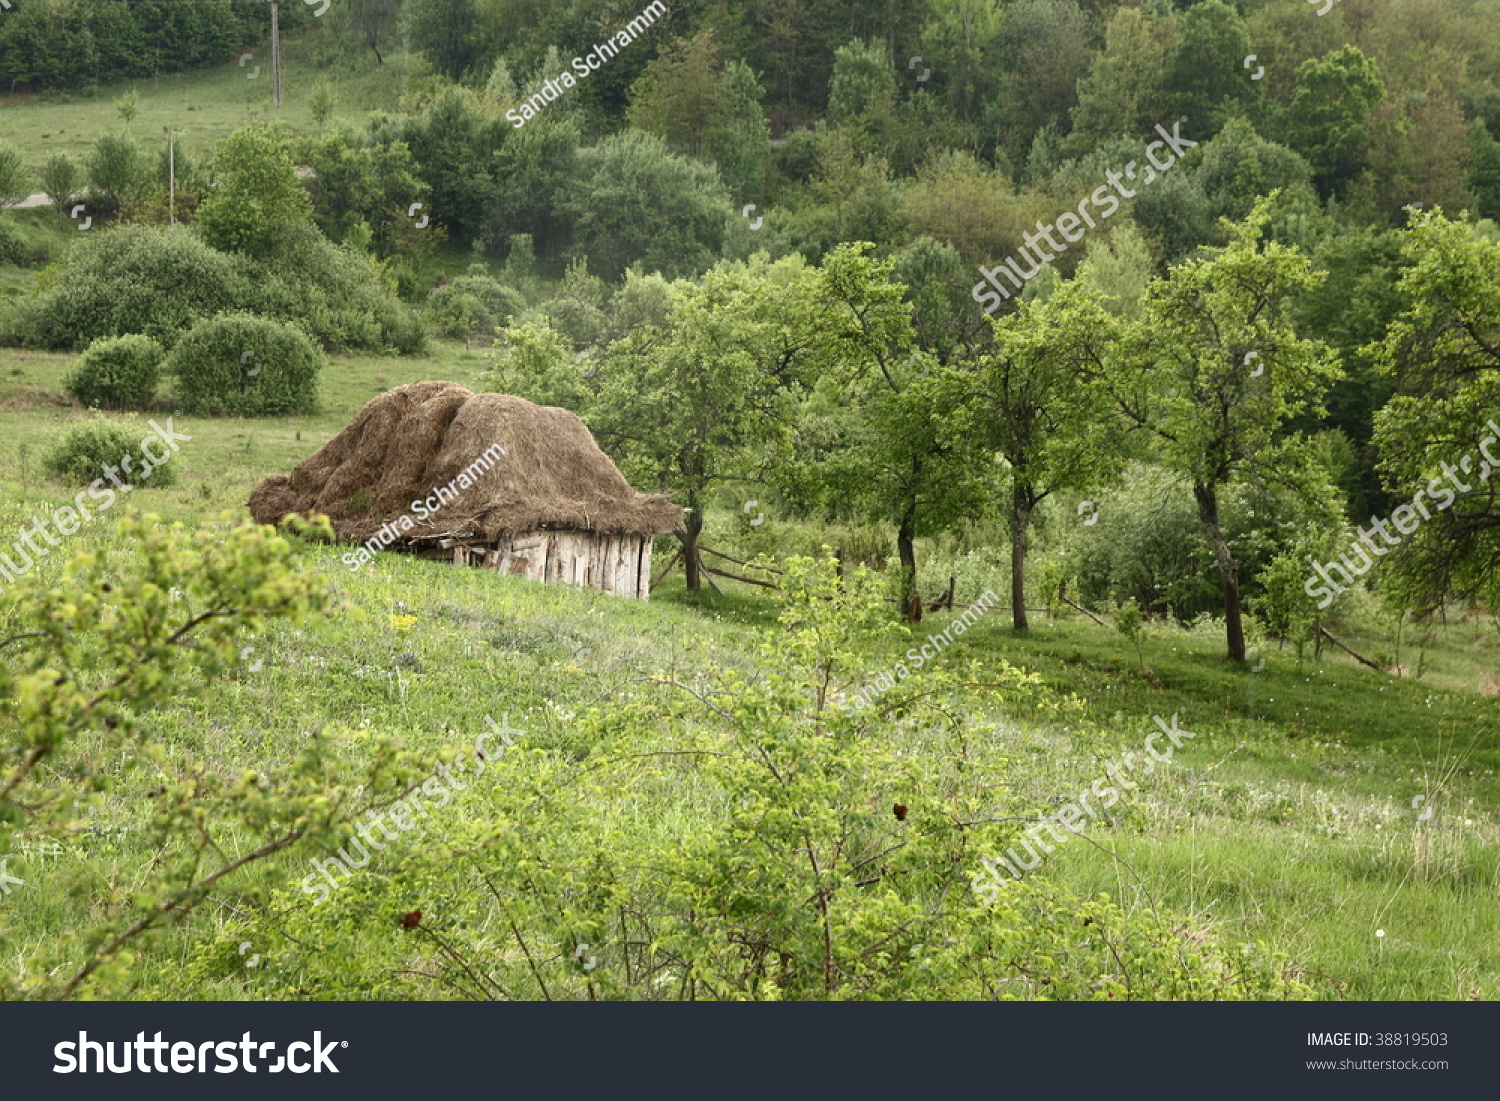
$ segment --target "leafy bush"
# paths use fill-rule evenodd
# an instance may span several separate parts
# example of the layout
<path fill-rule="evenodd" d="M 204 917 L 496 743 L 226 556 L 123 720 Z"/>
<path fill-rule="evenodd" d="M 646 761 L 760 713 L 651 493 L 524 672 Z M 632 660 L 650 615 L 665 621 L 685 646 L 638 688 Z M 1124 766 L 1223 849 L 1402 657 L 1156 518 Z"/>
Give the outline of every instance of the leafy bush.
<path fill-rule="evenodd" d="M 554 732 L 538 732 L 481 765 L 499 775 L 460 794 L 463 811 L 446 820 L 441 844 L 408 832 L 311 906 L 291 891 L 267 908 L 282 937 L 246 934 L 276 947 L 285 989 L 315 988 L 328 997 L 419 996 L 434 988 L 468 997 L 729 1000 L 1048 998 L 1251 998 L 1307 995 L 1270 960 L 1184 932 L 1179 918 L 1126 913 L 1107 899 L 1079 900 L 1030 875 L 987 902 L 974 873 L 1020 833 L 1011 816 L 1032 811 L 1004 795 L 1004 745 L 986 701 L 963 682 L 980 681 L 1059 716 L 1073 705 L 1045 697 L 1039 678 L 1000 662 L 984 671 L 944 661 L 888 688 L 877 707 L 838 707 L 843 692 L 872 682 L 871 647 L 906 646 L 865 570 L 840 572 L 832 559 L 785 561 L 778 630 L 770 632 L 756 670 L 710 664 L 627 689 Z M 428 934 L 442 942 L 426 973 L 390 965 Z M 673 793 L 675 814 L 643 817 L 639 808 L 665 790 Z M 434 899 L 403 926 L 384 916 Z M 493 935 L 495 929 L 511 931 L 522 952 Z M 315 894 L 316 872 L 302 887 Z"/>
<path fill-rule="evenodd" d="M 326 587 L 291 541 L 268 527 L 208 522 L 198 531 L 129 516 L 119 526 L 109 554 L 82 554 L 58 571 L 25 576 L 8 595 L 11 643 L 0 654 L 0 823 L 5 847 L 47 843 L 60 855 L 47 861 L 48 905 L 60 931 L 24 954 L 10 953 L 0 972 L 0 999 L 120 998 L 140 989 L 141 971 L 132 954 L 153 935 L 197 912 L 210 892 L 222 892 L 247 862 L 265 869 L 269 854 L 282 853 L 323 828 L 342 806 L 339 790 L 380 785 L 389 756 L 361 741 L 358 758 L 321 733 L 314 733 L 295 758 L 248 777 L 232 759 L 222 773 L 189 767 L 144 716 L 232 670 L 248 634 L 274 621 L 298 621 L 328 604 Z M 141 798 L 141 832 L 157 840 L 125 888 L 117 889 L 101 858 L 80 851 L 78 816 L 101 791 L 127 782 L 120 761 L 137 755 L 159 764 L 164 785 L 157 799 Z M 226 836 L 245 851 L 224 853 Z"/>
<path fill-rule="evenodd" d="M 188 227 L 125 226 L 84 235 L 73 247 L 59 276 L 20 306 L 15 323 L 16 337 L 26 344 L 43 347 L 81 349 L 102 338 L 135 334 L 147 335 L 168 349 L 197 319 L 234 308 L 247 294 L 246 280 L 236 272 L 230 258 L 210 248 Z"/>
<path fill-rule="evenodd" d="M 123 337 L 107 338 L 91 344 L 64 381 L 64 387 L 73 398 L 83 404 L 117 408 L 139 407 L 148 403 L 155 393 L 165 352 L 157 342 L 146 336 L 128 335 Z"/>
<path fill-rule="evenodd" d="M 326 347 L 413 353 L 421 350 L 425 338 L 418 320 L 397 298 L 368 257 L 330 243 L 311 225 L 296 222 L 286 225 L 271 254 L 262 259 L 228 255 L 212 248 L 187 227 L 123 226 L 85 235 L 89 239 L 75 244 L 64 268 L 20 305 L 6 327 L 8 338 L 30 346 L 82 349 L 100 338 L 139 333 L 150 337 L 169 350 L 193 324 L 217 314 L 239 310 L 296 322 Z"/>
<path fill-rule="evenodd" d="M 255 415 L 312 412 L 317 404 L 317 377 L 325 357 L 302 330 L 293 325 L 247 314 L 232 314 L 201 321 L 181 339 L 168 358 L 167 369 L 176 379 L 176 393 L 183 410 L 195 413 Z"/>
<path fill-rule="evenodd" d="M 65 435 L 44 457 L 44 467 L 52 475 L 72 486 L 87 486 L 106 475 L 106 469 L 112 467 L 123 472 L 123 480 L 128 484 L 158 488 L 177 484 L 177 469 L 169 462 L 151 467 L 138 479 L 133 470 L 123 468 L 127 458 L 135 468 L 143 467 L 141 442 L 153 433 L 128 421 L 120 422 L 97 417 L 71 426 Z"/>
<path fill-rule="evenodd" d="M 428 298 L 428 307 L 441 333 L 457 336 L 476 334 L 493 335 L 496 329 L 511 323 L 526 310 L 527 304 L 518 292 L 491 277 L 472 272 L 432 291 Z"/>
<path fill-rule="evenodd" d="M 262 260 L 241 259 L 241 269 L 247 277 L 248 289 L 240 307 L 252 313 L 293 321 L 327 348 L 414 354 L 421 351 L 426 340 L 419 319 L 396 296 L 394 283 L 386 277 L 377 262 L 355 248 L 335 245 L 308 223 L 286 223 L 273 251 Z"/>

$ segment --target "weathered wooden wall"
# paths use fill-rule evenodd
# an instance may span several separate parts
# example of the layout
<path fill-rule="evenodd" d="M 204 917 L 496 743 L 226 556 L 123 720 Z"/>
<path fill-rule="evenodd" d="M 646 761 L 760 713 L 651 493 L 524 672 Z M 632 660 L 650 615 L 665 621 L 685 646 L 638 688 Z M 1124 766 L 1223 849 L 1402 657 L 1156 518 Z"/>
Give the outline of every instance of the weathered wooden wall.
<path fill-rule="evenodd" d="M 528 533 L 496 546 L 459 545 L 453 548 L 454 564 L 482 566 L 529 580 L 568 584 L 643 600 L 649 598 L 653 537 L 639 534 L 607 535 L 592 532 L 560 531 Z"/>

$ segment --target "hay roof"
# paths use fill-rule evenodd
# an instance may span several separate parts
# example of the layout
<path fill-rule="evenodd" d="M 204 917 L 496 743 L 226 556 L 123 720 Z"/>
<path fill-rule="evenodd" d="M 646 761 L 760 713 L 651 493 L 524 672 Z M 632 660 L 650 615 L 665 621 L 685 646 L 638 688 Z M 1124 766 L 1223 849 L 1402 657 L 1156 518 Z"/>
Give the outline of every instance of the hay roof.
<path fill-rule="evenodd" d="M 397 541 L 405 545 L 448 537 L 492 541 L 538 530 L 580 530 L 606 533 L 665 534 L 678 526 L 684 511 L 663 496 L 636 493 L 575 413 L 502 394 L 475 394 L 454 382 L 428 381 L 398 387 L 370 401 L 346 429 L 285 476 L 270 476 L 255 489 L 248 502 L 256 522 L 276 524 L 290 514 L 326 514 L 340 537 L 359 543 L 368 539 L 386 523 L 409 513 L 417 526 Z M 464 476 L 470 470 L 467 486 L 455 486 L 458 496 L 424 518 L 412 506 Z M 486 472 L 475 471 L 472 464 L 488 451 L 496 465 Z M 505 455 L 490 450 L 495 443 L 504 448 Z"/>

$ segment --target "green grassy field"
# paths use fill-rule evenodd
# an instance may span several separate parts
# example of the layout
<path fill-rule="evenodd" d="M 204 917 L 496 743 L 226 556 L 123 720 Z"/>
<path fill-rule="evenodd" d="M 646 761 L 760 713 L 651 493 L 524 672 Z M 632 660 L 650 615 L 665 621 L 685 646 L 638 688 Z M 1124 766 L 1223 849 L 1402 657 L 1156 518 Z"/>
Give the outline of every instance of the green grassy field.
<path fill-rule="evenodd" d="M 221 67 L 111 84 L 91 94 L 16 96 L 0 96 L 0 140 L 16 147 L 28 168 L 36 171 L 53 153 L 65 153 L 81 163 L 100 136 L 125 131 L 145 145 L 152 155 L 168 141 L 163 128 L 173 127 L 180 148 L 201 161 L 206 158 L 214 144 L 234 130 L 255 121 L 278 122 L 290 133 L 314 133 L 319 129 L 307 106 L 312 92 L 320 81 L 328 81 L 336 104 L 329 126 L 345 123 L 361 127 L 371 111 L 396 110 L 408 76 L 403 55 L 388 56 L 383 67 L 367 55 L 322 69 L 312 62 L 303 43 L 294 38 L 283 44 L 283 108 L 273 109 L 268 46 L 260 48 L 243 67 L 234 62 Z M 128 126 L 111 105 L 132 89 L 139 99 L 139 113 Z M 259 64 L 259 77 L 249 78 Z"/>
<path fill-rule="evenodd" d="M 1265 668 L 1252 673 L 1224 662 L 1220 637 L 1156 625 L 1144 645 L 1145 673 L 1122 636 L 1084 620 L 1038 618 L 1029 637 L 1018 637 L 998 613 L 954 644 L 947 660 L 1002 658 L 1039 674 L 1055 690 L 1080 696 L 1103 737 L 1013 714 L 1003 727 L 1010 780 L 994 797 L 1005 813 L 1038 814 L 1073 797 L 1127 750 L 1139 753 L 1154 716 L 1176 716 L 1196 737 L 1086 836 L 1096 844 L 1070 845 L 1047 858 L 1039 873 L 1078 892 L 1106 891 L 1132 909 L 1165 908 L 1186 916 L 1191 934 L 1265 943 L 1283 952 L 1323 997 L 1464 999 L 1500 997 L 1500 702 L 1481 690 L 1495 675 L 1494 621 L 1456 620 L 1432 633 L 1419 679 L 1376 674 L 1333 650 L 1315 661 L 1264 646 Z M 259 668 L 159 712 L 152 720 L 180 758 L 229 771 L 287 759 L 309 731 L 328 721 L 400 733 L 434 754 L 491 715 L 507 714 L 545 744 L 568 744 L 571 712 L 595 704 L 614 681 L 668 660 L 695 664 L 712 645 L 719 660 L 753 667 L 756 641 L 770 625 L 768 602 L 758 590 L 687 594 L 674 576 L 644 605 L 393 556 L 352 574 L 329 547 L 315 557 L 343 602 L 341 609 L 298 629 L 278 628 L 248 641 Z M 242 504 L 261 477 L 288 470 L 342 428 L 366 400 L 393 385 L 430 377 L 474 384 L 483 354 L 445 345 L 427 359 L 336 358 L 325 373 L 323 410 L 315 416 L 256 420 L 181 418 L 180 486 L 137 493 L 131 503 L 189 523 Z M 40 475 L 39 455 L 67 422 L 86 415 L 59 392 L 71 356 L 0 351 L 0 534 L 71 494 Z M 98 885 L 97 906 L 124 895 L 150 847 L 129 829 L 156 774 L 122 767 L 122 781 L 94 818 L 125 831 L 85 852 L 21 856 L 16 873 L 31 881 L 65 870 Z M 143 961 L 143 990 L 170 997 L 255 997 L 257 987 L 241 968 L 208 975 L 180 971 L 190 945 L 237 928 L 239 917 L 228 900 L 153 946 Z M 78 900 L 44 895 L 28 908 L 7 910 L 10 952 L 65 928 Z M 1352 624 L 1337 628 L 1357 647 L 1394 652 L 1394 640 Z M 103 523 L 81 530 L 69 549 L 110 545 Z M 941 629 L 948 616 L 935 613 L 914 634 Z M 897 656 L 874 654 L 874 668 Z"/>

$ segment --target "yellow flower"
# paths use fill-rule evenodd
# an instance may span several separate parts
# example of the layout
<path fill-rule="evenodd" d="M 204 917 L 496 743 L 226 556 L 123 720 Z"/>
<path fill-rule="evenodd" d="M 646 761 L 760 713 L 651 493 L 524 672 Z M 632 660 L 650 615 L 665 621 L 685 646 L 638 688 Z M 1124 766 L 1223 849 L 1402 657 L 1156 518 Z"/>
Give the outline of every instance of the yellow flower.
<path fill-rule="evenodd" d="M 417 617 L 408 615 L 389 615 L 388 619 L 392 627 L 401 631 L 408 631 L 417 621 Z"/>

